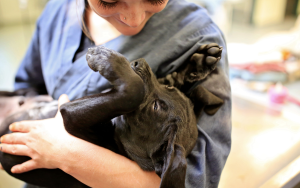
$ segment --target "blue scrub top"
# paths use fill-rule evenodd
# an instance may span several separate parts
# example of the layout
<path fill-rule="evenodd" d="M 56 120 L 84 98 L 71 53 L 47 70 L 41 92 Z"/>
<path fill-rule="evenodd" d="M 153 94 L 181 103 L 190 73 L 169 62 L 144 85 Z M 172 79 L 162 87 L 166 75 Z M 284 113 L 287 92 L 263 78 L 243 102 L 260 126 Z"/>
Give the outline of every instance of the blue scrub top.
<path fill-rule="evenodd" d="M 204 187 L 218 187 L 219 180 L 231 147 L 231 95 L 228 74 L 228 68 L 226 44 L 222 33 L 209 17 L 205 9 L 184 0 L 169 0 L 165 9 L 151 17 L 141 32 L 134 36 L 126 36 L 122 35 L 102 45 L 119 52 L 124 55 L 130 61 L 140 58 L 145 58 L 156 75 L 161 77 L 176 70 L 181 65 L 203 44 L 212 43 L 217 43 L 224 48 L 222 56 L 216 72 L 200 83 L 204 87 L 225 101 L 225 103 L 214 116 L 209 116 L 203 113 L 198 125 L 199 136 L 195 147 L 191 154 L 187 157 L 188 165 L 186 179 L 186 188 Z M 80 43 L 82 33 L 80 19 L 84 9 L 84 1 L 80 0 L 80 7 L 76 6 L 76 0 L 50 0 L 37 23 L 37 26 L 30 45 L 17 73 L 16 78 L 15 89 L 46 86 L 49 95 L 56 99 L 62 94 L 67 94 L 71 100 L 85 96 L 98 93 L 110 87 L 109 82 L 98 73 L 91 70 L 88 66 L 84 56 L 72 62 Z"/>

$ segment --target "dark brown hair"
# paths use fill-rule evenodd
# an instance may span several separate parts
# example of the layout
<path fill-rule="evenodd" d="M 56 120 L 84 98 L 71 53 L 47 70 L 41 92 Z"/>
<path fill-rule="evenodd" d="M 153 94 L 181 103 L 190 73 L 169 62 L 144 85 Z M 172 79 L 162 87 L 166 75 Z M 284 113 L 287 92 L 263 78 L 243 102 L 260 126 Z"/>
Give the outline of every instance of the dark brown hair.
<path fill-rule="evenodd" d="M 82 15 L 80 15 L 82 13 L 78 11 L 79 4 L 79 0 L 76 0 L 77 9 L 77 13 L 79 16 L 81 24 L 80 22 L 80 26 L 84 34 L 92 41 L 93 41 L 93 39 L 86 24 L 86 11 L 89 11 L 90 9 L 89 5 L 87 0 L 84 0 L 84 4 L 85 2 L 84 7 L 85 5 L 84 10 Z"/>

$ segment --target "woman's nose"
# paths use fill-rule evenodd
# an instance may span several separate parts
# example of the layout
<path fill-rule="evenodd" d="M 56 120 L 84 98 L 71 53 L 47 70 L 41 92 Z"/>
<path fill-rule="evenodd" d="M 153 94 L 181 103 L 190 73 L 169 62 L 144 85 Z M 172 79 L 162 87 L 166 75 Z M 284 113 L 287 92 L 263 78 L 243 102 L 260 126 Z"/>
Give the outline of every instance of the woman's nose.
<path fill-rule="evenodd" d="M 146 15 L 145 11 L 143 10 L 142 6 L 136 5 L 132 5 L 128 7 L 127 10 L 124 11 L 123 14 L 120 14 L 120 19 L 126 24 L 131 27 L 137 27 L 142 24 L 145 19 Z"/>

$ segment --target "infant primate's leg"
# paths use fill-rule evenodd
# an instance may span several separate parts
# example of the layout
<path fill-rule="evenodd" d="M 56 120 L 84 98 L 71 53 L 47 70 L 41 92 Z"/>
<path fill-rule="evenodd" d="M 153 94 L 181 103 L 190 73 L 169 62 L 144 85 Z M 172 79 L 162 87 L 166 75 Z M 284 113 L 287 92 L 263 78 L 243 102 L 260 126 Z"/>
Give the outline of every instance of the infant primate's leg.
<path fill-rule="evenodd" d="M 134 110 L 142 103 L 145 94 L 144 87 L 144 83 L 140 76 L 136 74 L 125 57 L 119 53 L 99 45 L 98 47 L 90 48 L 87 53 L 86 57 L 89 67 L 93 70 L 98 72 L 110 82 L 113 86 L 111 90 L 107 92 L 81 98 L 61 106 L 61 113 L 63 117 L 65 127 L 68 132 L 73 135 L 86 140 L 92 142 L 90 135 L 96 129 L 98 128 L 94 126 L 100 122 L 107 122 L 116 117 Z"/>

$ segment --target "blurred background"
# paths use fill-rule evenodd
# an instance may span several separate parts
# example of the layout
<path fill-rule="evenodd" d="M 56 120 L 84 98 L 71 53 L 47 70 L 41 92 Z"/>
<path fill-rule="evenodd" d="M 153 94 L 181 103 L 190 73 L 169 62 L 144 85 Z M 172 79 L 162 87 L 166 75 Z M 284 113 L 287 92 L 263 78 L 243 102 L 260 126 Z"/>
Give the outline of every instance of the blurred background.
<path fill-rule="evenodd" d="M 219 188 L 241 188 L 272 187 L 299 188 L 300 184 L 300 79 L 300 15 L 300 0 L 188 0 L 205 7 L 224 33 L 227 43 L 232 91 L 232 149 L 221 178 Z M 48 0 L 0 0 L 0 90 L 13 90 L 14 75 L 19 64 L 25 53 L 35 27 L 35 23 Z M 0 170 L 0 188 L 21 188 L 23 183 L 8 176 Z"/>

